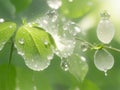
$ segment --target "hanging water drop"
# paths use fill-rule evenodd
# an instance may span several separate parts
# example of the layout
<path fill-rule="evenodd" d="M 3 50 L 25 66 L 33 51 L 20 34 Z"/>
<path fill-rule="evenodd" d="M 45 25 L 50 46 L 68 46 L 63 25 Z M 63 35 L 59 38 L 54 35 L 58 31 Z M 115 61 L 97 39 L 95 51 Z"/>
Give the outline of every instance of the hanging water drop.
<path fill-rule="evenodd" d="M 94 58 L 94 63 L 97 69 L 99 69 L 101 71 L 107 72 L 107 70 L 111 69 L 113 67 L 114 63 L 114 59 L 112 55 L 106 50 L 104 49 L 99 49 L 101 50 L 97 50 L 95 53 Z"/>
<path fill-rule="evenodd" d="M 83 52 L 87 51 L 88 49 L 88 44 L 84 43 L 81 43 L 81 48 Z"/>
<path fill-rule="evenodd" d="M 0 23 L 3 23 L 5 20 L 2 18 L 0 18 Z"/>
<path fill-rule="evenodd" d="M 52 8 L 53 9 L 57 9 L 62 5 L 62 1 L 60 0 L 47 0 L 47 2 L 48 6 Z"/>
<path fill-rule="evenodd" d="M 65 71 L 68 71 L 69 69 L 68 62 L 65 60 L 61 60 L 61 65 L 60 63 L 61 68 Z"/>
<path fill-rule="evenodd" d="M 105 75 L 106 77 L 107 75 L 107 71 L 104 71 Z"/>
<path fill-rule="evenodd" d="M 23 45 L 24 43 L 24 39 L 22 37 L 20 40 L 19 38 L 19 43 Z"/>
<path fill-rule="evenodd" d="M 106 12 L 105 12 L 101 14 L 102 20 L 100 20 L 100 21 L 97 28 L 97 36 L 99 40 L 103 43 L 107 44 L 110 43 L 114 36 L 115 30 L 113 26 L 113 25 L 109 19 L 110 15 Z"/>

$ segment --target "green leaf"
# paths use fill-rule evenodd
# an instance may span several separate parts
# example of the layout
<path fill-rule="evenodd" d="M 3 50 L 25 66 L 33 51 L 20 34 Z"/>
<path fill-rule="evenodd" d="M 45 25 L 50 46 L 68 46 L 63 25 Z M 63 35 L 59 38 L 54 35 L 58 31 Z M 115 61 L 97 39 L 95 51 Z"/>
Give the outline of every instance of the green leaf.
<path fill-rule="evenodd" d="M 14 33 L 16 29 L 16 24 L 11 22 L 3 22 L 5 23 L 0 23 L 0 49 L 1 51 L 8 40 L 9 40 Z"/>
<path fill-rule="evenodd" d="M 54 47 L 55 49 L 55 44 L 53 39 L 51 35 L 45 31 L 43 29 L 39 28 L 32 27 L 28 25 L 23 25 L 25 26 L 21 26 L 18 30 L 16 34 L 15 41 L 15 45 L 18 51 L 18 55 L 19 53 L 24 59 L 26 64 L 30 69 L 38 71 L 43 70 L 49 66 L 50 62 L 50 61 L 53 57 L 54 56 L 53 51 Z"/>
<path fill-rule="evenodd" d="M 81 59 L 80 56 L 76 55 L 77 54 L 73 54 L 69 57 L 68 58 L 67 60 L 69 68 L 69 72 L 75 76 L 77 80 L 78 79 L 79 81 L 83 81 L 87 73 L 88 69 L 88 65 L 85 60 Z"/>
<path fill-rule="evenodd" d="M 13 3 L 16 9 L 16 12 L 19 12 L 23 10 L 29 5 L 31 4 L 32 0 L 10 0 L 11 2 L 12 3 Z"/>
<path fill-rule="evenodd" d="M 93 9 L 94 5 L 94 4 L 93 0 L 92 1 L 86 0 L 72 0 L 74 1 L 70 0 L 73 2 L 71 2 L 68 0 L 62 0 L 62 4 L 63 2 L 61 9 L 61 13 L 62 13 L 66 16 L 70 18 L 78 18 L 85 15 L 86 14 L 92 9 Z"/>

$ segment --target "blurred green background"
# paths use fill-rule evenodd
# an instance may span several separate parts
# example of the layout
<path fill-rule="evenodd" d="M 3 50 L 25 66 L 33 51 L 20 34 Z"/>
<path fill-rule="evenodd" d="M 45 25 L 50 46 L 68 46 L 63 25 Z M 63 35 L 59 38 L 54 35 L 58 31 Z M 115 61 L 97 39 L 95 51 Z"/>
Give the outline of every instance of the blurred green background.
<path fill-rule="evenodd" d="M 8 64 L 8 60 L 10 51 L 10 43 L 7 43 L 2 51 L 0 51 L 0 90 L 120 90 L 120 63 L 119 59 L 120 59 L 119 53 L 114 51 L 110 51 L 110 53 L 114 56 L 115 60 L 115 62 L 114 67 L 110 70 L 108 72 L 108 76 L 105 76 L 103 72 L 97 70 L 93 62 L 93 57 L 94 53 L 95 52 L 90 50 L 85 53 L 89 67 L 89 70 L 83 82 L 79 82 L 75 77 L 68 72 L 64 72 L 60 67 L 60 58 L 56 56 L 54 58 L 52 61 L 50 66 L 46 69 L 42 71 L 38 72 L 33 71 L 31 70 L 26 66 L 22 57 L 18 55 L 16 49 L 14 49 L 12 62 L 9 66 Z M 97 38 L 96 34 L 96 30 L 98 23 L 100 20 L 100 12 L 107 9 L 111 16 L 111 20 L 114 25 L 116 31 L 115 32 L 115 36 L 110 45 L 111 46 L 118 48 L 120 48 L 120 32 L 119 27 L 120 19 L 119 21 L 120 11 L 120 4 L 119 6 L 120 1 L 118 0 L 73 0 L 73 2 L 69 2 L 68 0 L 62 0 L 62 5 L 58 10 L 59 13 L 69 19 L 77 23 L 82 29 L 83 36 L 84 36 L 86 40 L 90 41 L 92 43 L 100 43 Z M 6 22 L 7 21 L 11 21 L 16 22 L 19 27 L 22 23 L 22 18 L 26 18 L 28 22 L 34 21 L 36 19 L 43 16 L 48 10 L 51 10 L 47 3 L 47 0 L 0 0 L 0 18 L 4 18 Z"/>

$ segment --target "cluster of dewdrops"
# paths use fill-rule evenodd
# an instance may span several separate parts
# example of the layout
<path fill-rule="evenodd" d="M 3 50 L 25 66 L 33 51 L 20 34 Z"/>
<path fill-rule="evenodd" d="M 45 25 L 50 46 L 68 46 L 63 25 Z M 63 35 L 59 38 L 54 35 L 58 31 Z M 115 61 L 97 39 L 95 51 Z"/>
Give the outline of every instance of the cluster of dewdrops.
<path fill-rule="evenodd" d="M 62 1 L 60 0 L 47 0 L 47 2 L 48 6 L 53 10 L 48 10 L 50 11 L 46 12 L 44 16 L 37 19 L 35 22 L 38 23 L 39 26 L 43 28 L 49 33 L 51 34 L 55 41 L 57 47 L 54 51 L 55 54 L 61 58 L 61 63 L 61 68 L 66 71 L 69 69 L 68 64 L 66 62 L 62 61 L 63 58 L 66 58 L 70 56 L 74 53 L 74 49 L 76 44 L 75 36 L 79 34 L 80 32 L 81 34 L 81 29 L 79 25 L 77 23 L 67 19 L 63 16 L 58 13 L 58 9 L 61 7 L 62 3 Z M 72 0 L 68 0 L 70 3 L 74 1 Z"/>
<path fill-rule="evenodd" d="M 51 6 L 49 7 L 53 9 L 51 10 L 46 13 L 45 14 L 44 16 L 37 19 L 36 21 L 39 25 L 39 26 L 43 28 L 49 33 L 52 35 L 55 41 L 57 48 L 55 51 L 55 54 L 59 56 L 60 57 L 66 58 L 66 57 L 70 56 L 73 52 L 75 45 L 76 41 L 74 37 L 79 33 L 81 32 L 81 30 L 79 26 L 79 24 L 78 26 L 75 22 L 68 20 L 64 17 L 58 14 L 60 13 L 57 12 L 57 8 L 58 10 L 62 4 L 62 1 L 60 0 L 47 0 L 48 6 Z"/>
<path fill-rule="evenodd" d="M 82 32 L 81 31 L 80 27 L 76 23 L 65 18 L 64 16 L 60 15 L 59 14 L 57 11 L 61 6 L 62 5 L 62 1 L 60 0 L 47 0 L 47 2 L 48 6 L 53 10 L 48 11 L 44 16 L 39 18 L 34 22 L 38 24 L 38 25 L 46 30 L 46 32 L 50 33 L 54 39 L 57 47 L 54 51 L 55 54 L 62 58 L 66 58 L 70 56 L 74 53 L 74 50 L 76 46 L 76 43 L 75 36 Z M 108 13 L 104 13 L 100 16 L 102 16 L 102 18 L 99 23 L 98 25 L 97 32 L 97 36 L 100 41 L 104 44 L 109 44 L 113 38 L 114 34 L 115 31 L 113 26 L 109 19 L 109 17 L 110 17 Z M 100 70 L 105 72 L 105 75 L 107 75 L 107 70 L 111 69 L 113 67 L 114 63 L 114 59 L 113 56 L 106 50 L 104 49 L 100 49 L 96 51 L 94 57 L 94 63 L 96 67 Z M 66 71 L 69 69 L 67 62 L 63 62 L 62 60 L 62 65 L 61 63 L 62 68 Z M 84 51 L 86 51 L 88 47 L 88 45 L 84 43 L 80 43 L 81 49 Z M 0 21 L 0 23 L 4 22 L 4 19 L 1 18 Z M 72 0 L 68 0 L 70 3 L 74 1 Z M 49 58 L 52 59 L 53 57 L 53 56 Z M 85 59 L 84 57 L 81 58 Z M 38 68 L 35 69 L 38 70 Z M 22 44 L 22 41 L 21 42 Z"/>

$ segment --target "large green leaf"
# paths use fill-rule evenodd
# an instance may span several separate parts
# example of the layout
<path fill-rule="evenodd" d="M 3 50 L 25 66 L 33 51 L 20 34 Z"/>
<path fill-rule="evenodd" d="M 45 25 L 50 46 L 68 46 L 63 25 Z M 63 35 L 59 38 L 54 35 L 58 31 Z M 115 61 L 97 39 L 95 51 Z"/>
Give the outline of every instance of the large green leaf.
<path fill-rule="evenodd" d="M 69 58 L 68 56 L 67 63 L 68 61 L 69 72 L 75 76 L 77 80 L 78 79 L 79 81 L 83 81 L 87 73 L 88 69 L 88 65 L 85 60 L 80 58 L 81 57 L 75 54 L 72 54 Z"/>
<path fill-rule="evenodd" d="M 16 34 L 15 41 L 15 45 L 18 51 L 18 55 L 19 53 L 24 59 L 27 66 L 33 70 L 39 71 L 44 69 L 48 67 L 50 63 L 50 61 L 53 57 L 54 53 L 53 55 L 53 49 L 55 46 L 54 40 L 53 39 L 51 35 L 45 31 L 43 29 L 39 28 L 32 27 L 28 25 L 23 25 L 25 26 L 21 26 L 18 30 Z"/>
<path fill-rule="evenodd" d="M 33 0 L 10 0 L 14 5 L 16 9 L 16 12 L 19 12 L 25 9 L 32 1 Z"/>
<path fill-rule="evenodd" d="M 9 40 L 14 33 L 16 29 L 16 24 L 11 22 L 3 22 L 5 23 L 0 23 L 0 49 L 1 51 L 8 40 Z"/>

